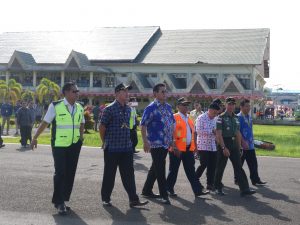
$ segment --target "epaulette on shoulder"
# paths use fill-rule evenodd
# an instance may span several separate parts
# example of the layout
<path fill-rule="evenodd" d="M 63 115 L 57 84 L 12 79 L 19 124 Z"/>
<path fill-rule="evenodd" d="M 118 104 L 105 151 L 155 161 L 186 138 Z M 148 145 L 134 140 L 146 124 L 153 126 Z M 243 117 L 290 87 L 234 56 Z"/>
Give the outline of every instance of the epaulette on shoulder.
<path fill-rule="evenodd" d="M 59 103 L 63 101 L 63 99 L 60 100 L 56 101 L 54 101 L 52 102 L 54 106 Z"/>
<path fill-rule="evenodd" d="M 224 116 L 225 114 L 225 112 L 223 112 L 218 116 Z"/>

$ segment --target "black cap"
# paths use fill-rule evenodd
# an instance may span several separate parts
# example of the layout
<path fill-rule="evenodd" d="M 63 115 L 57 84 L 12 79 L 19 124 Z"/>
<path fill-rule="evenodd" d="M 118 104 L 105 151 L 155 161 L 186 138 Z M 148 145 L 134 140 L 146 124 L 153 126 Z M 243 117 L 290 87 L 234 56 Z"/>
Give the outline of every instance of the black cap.
<path fill-rule="evenodd" d="M 209 109 L 220 110 L 220 108 L 218 104 L 214 102 L 213 102 L 209 105 Z"/>
<path fill-rule="evenodd" d="M 183 97 L 182 97 L 178 99 L 177 100 L 177 105 L 187 105 L 191 103 L 190 101 L 187 101 L 187 99 Z"/>
<path fill-rule="evenodd" d="M 129 86 L 125 86 L 122 82 L 121 84 L 118 84 L 115 88 L 115 93 L 119 92 L 119 91 L 127 89 L 127 90 L 131 90 L 132 88 L 132 86 L 128 85 Z"/>
<path fill-rule="evenodd" d="M 236 104 L 236 102 L 234 98 L 232 97 L 227 97 L 225 101 L 225 102 L 231 104 L 229 103 L 233 104 Z"/>
<path fill-rule="evenodd" d="M 218 98 L 215 99 L 211 102 L 214 103 L 220 106 L 221 105 L 223 104 L 221 100 Z"/>

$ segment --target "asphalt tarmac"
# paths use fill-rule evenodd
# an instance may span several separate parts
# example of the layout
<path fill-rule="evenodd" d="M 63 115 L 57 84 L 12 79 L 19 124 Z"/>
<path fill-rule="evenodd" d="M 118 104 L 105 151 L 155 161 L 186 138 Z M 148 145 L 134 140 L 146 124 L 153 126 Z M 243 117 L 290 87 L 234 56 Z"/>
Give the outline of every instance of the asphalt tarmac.
<path fill-rule="evenodd" d="M 170 224 L 191 225 L 206 224 L 255 224 L 264 225 L 300 224 L 300 159 L 286 158 L 258 157 L 260 177 L 269 183 L 264 187 L 251 187 L 258 192 L 254 196 L 240 197 L 238 188 L 233 181 L 233 170 L 230 162 L 228 162 L 223 181 L 227 195 L 222 197 L 211 194 L 199 199 L 195 199 L 188 181 L 181 166 L 175 189 L 178 194 L 178 198 L 171 198 L 171 205 L 163 205 L 154 200 L 144 207 L 139 209 L 129 207 L 128 197 L 124 189 L 118 171 L 116 178 L 115 186 L 112 196 L 113 207 L 107 208 L 102 207 L 100 194 L 103 172 L 103 151 L 99 148 L 93 148 L 83 147 L 81 152 L 73 191 L 69 205 L 72 209 L 68 216 L 59 216 L 51 203 L 53 188 L 53 161 L 50 146 L 38 146 L 37 150 L 21 150 L 17 144 L 8 144 L 0 150 L 0 225 L 88 225 L 93 224 L 97 225 L 108 224 L 115 225 Z M 151 155 L 141 152 L 135 155 L 135 173 L 137 192 L 141 192 L 151 161 Z M 205 184 L 205 174 L 201 179 L 202 184 Z M 158 193 L 157 184 L 155 184 L 154 192 Z M 249 175 L 248 168 L 244 165 L 245 172 Z M 196 162 L 197 167 L 200 162 Z"/>

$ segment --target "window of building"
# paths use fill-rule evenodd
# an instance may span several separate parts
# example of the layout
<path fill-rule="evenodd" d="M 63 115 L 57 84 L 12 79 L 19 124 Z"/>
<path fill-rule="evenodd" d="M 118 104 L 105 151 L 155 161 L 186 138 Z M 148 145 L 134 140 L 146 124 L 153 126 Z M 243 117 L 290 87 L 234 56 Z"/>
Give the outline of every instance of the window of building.
<path fill-rule="evenodd" d="M 250 74 L 236 74 L 236 76 L 239 81 L 243 87 L 245 89 L 249 90 L 251 85 L 250 84 Z"/>
<path fill-rule="evenodd" d="M 168 75 L 175 87 L 175 88 L 180 89 L 186 89 L 187 87 L 187 74 L 185 73 L 169 73 Z"/>
<path fill-rule="evenodd" d="M 15 79 L 16 81 L 17 82 L 22 84 L 22 86 L 27 87 L 32 87 L 33 85 L 33 76 L 32 72 L 11 72 L 10 79 Z"/>
<path fill-rule="evenodd" d="M 42 78 L 46 78 L 54 82 L 60 86 L 61 84 L 61 72 L 53 71 L 54 72 L 48 71 L 38 71 L 37 74 L 36 80 L 36 84 L 39 85 Z"/>
<path fill-rule="evenodd" d="M 201 74 L 204 79 L 205 80 L 207 84 L 210 89 L 217 89 L 217 80 L 218 74 L 216 73 L 205 73 Z"/>
<path fill-rule="evenodd" d="M 208 85 L 210 89 L 217 89 L 217 78 L 208 78 Z"/>
<path fill-rule="evenodd" d="M 78 87 L 89 87 L 90 85 L 90 77 L 88 72 L 65 72 L 65 82 L 74 82 L 76 83 Z"/>
<path fill-rule="evenodd" d="M 102 87 L 102 77 L 106 76 L 104 75 L 106 74 L 98 73 L 94 73 L 93 76 L 93 87 Z"/>
<path fill-rule="evenodd" d="M 245 89 L 249 90 L 250 88 L 250 79 L 238 79 L 244 88 Z"/>
<path fill-rule="evenodd" d="M 115 87 L 115 83 L 116 81 L 115 76 L 111 75 L 106 75 L 105 80 L 105 87 L 106 87 L 110 88 Z"/>
<path fill-rule="evenodd" d="M 0 80 L 6 80 L 6 71 L 0 71 Z"/>

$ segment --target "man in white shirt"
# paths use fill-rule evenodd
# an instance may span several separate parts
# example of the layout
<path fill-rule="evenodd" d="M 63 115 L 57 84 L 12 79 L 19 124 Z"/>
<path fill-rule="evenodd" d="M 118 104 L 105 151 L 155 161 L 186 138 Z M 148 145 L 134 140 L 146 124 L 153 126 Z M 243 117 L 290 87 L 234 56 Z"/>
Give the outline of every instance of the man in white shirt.
<path fill-rule="evenodd" d="M 78 160 L 83 140 L 84 122 L 85 124 L 83 107 L 78 103 L 76 101 L 79 95 L 79 91 L 76 85 L 70 82 L 65 84 L 62 89 L 63 94 L 65 98 L 59 101 L 53 102 L 49 105 L 48 110 L 44 118 L 32 140 L 31 145 L 32 149 L 37 148 L 37 140 L 39 136 L 50 123 L 52 123 L 51 141 L 52 153 L 53 154 L 55 171 L 54 176 L 54 190 L 52 202 L 60 215 L 66 214 L 70 209 L 70 207 L 66 206 L 64 202 L 69 201 L 73 186 Z"/>
<path fill-rule="evenodd" d="M 199 116 L 204 113 L 202 110 L 202 108 L 200 102 L 196 101 L 195 103 L 194 101 L 194 110 L 191 111 L 189 115 L 189 117 L 193 120 L 194 124 L 195 122 L 198 117 Z"/>

